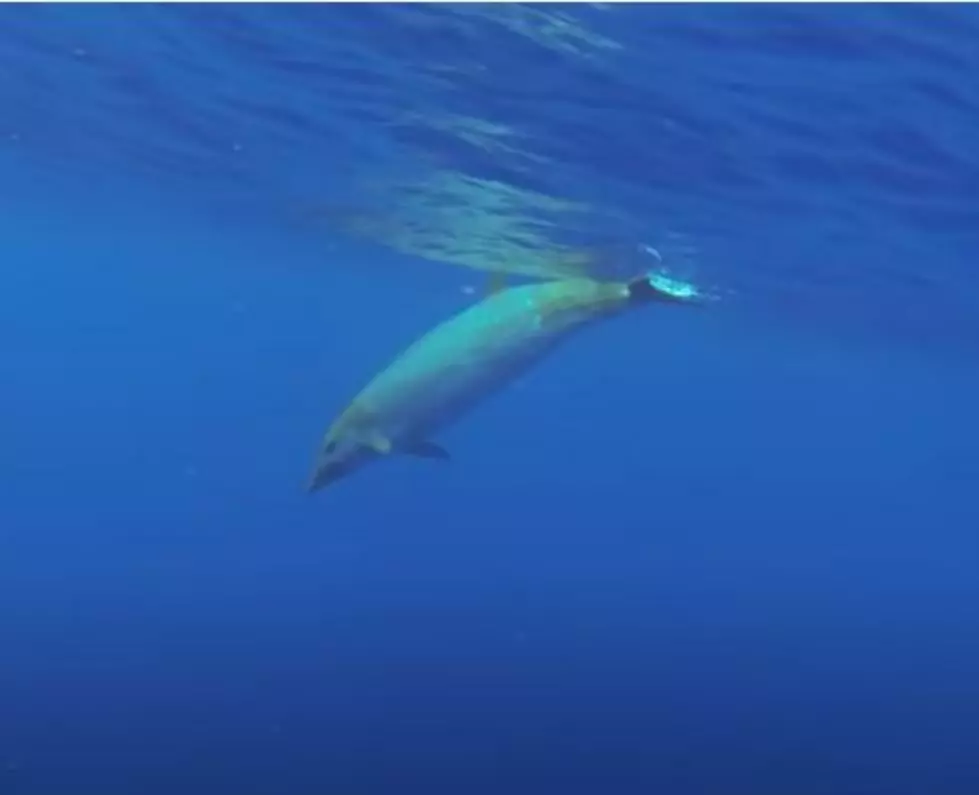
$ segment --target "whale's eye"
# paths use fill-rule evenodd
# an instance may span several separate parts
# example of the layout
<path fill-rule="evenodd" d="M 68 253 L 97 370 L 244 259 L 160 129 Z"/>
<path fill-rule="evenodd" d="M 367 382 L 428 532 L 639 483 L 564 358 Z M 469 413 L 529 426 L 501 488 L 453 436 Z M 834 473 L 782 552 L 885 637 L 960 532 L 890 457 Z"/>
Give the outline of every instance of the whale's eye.
<path fill-rule="evenodd" d="M 337 445 L 337 441 L 331 441 L 326 445 L 324 449 L 327 454 L 331 454 L 336 451 Z"/>

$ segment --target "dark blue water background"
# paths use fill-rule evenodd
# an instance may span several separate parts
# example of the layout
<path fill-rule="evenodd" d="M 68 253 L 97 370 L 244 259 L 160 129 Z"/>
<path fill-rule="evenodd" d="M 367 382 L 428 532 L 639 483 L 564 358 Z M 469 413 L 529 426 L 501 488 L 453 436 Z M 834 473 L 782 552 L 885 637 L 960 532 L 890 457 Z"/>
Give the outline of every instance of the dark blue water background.
<path fill-rule="evenodd" d="M 955 5 L 744 6 L 7 6 L 0 9 L 0 769 L 1 795 L 348 795 L 581 792 L 760 795 L 973 795 L 979 791 L 979 426 L 979 270 L 979 11 Z M 348 398 L 411 339 L 470 302 L 484 275 L 461 264 L 403 253 L 379 232 L 354 237 L 336 220 L 352 213 L 389 224 L 407 217 L 453 243 L 529 225 L 554 245 L 656 244 L 670 267 L 723 296 L 709 312 L 647 310 L 595 329 L 441 439 L 456 457 L 450 466 L 394 459 L 314 498 L 301 491 L 319 434 Z"/>

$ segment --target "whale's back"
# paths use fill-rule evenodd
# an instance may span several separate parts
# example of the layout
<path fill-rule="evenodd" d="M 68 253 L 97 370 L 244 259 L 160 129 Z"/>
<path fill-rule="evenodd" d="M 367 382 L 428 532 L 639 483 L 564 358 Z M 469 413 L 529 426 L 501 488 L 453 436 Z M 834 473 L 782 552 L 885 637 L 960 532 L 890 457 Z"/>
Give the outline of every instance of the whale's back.
<path fill-rule="evenodd" d="M 578 326 L 600 314 L 606 304 L 623 303 L 623 287 L 601 285 L 585 280 L 518 286 L 496 294 L 463 311 L 420 338 L 360 393 L 354 402 L 358 411 L 371 416 L 376 428 L 392 439 L 428 434 L 455 419 L 485 397 L 528 370 Z"/>

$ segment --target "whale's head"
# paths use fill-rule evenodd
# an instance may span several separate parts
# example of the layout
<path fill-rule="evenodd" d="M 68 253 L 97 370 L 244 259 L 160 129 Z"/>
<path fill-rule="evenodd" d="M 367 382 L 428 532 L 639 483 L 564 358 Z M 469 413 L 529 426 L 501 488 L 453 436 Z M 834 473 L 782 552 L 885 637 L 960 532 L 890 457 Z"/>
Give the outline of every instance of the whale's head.
<path fill-rule="evenodd" d="M 378 453 L 375 448 L 365 442 L 364 434 L 356 430 L 345 414 L 327 431 L 318 450 L 313 468 L 307 483 L 307 493 L 316 492 L 344 478 L 378 457 Z"/>

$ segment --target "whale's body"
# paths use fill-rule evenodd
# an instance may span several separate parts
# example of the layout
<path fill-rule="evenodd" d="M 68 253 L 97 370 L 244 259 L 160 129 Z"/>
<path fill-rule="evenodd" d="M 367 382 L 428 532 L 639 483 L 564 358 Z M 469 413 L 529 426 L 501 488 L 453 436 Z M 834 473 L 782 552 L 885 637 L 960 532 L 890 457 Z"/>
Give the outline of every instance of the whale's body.
<path fill-rule="evenodd" d="M 433 436 L 531 368 L 574 332 L 649 299 L 677 300 L 654 289 L 646 279 L 631 283 L 610 283 L 584 279 L 571 279 L 504 289 L 454 316 L 417 340 L 388 367 L 370 381 L 332 425 L 324 438 L 308 488 L 316 491 L 382 454 L 400 453 L 435 458 L 448 458 L 446 452 L 432 441 Z"/>

